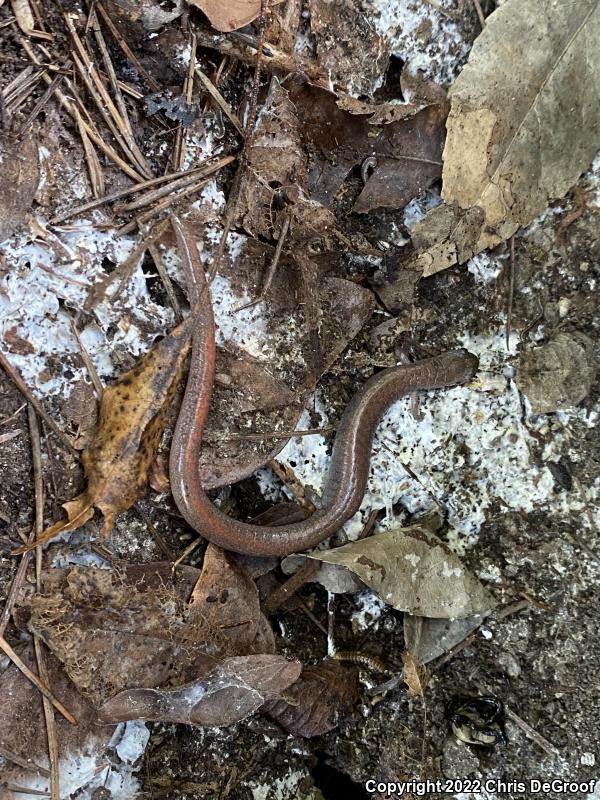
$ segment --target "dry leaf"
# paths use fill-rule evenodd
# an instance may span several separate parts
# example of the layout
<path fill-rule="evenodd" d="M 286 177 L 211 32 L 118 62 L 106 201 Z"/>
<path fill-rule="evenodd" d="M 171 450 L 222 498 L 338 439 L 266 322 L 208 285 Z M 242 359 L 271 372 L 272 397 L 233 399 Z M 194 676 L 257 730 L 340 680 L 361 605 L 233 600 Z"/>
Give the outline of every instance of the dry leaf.
<path fill-rule="evenodd" d="M 26 768 L 0 760 L 0 798 L 14 800 L 34 796 L 29 794 L 9 792 L 3 785 L 5 781 L 28 789 L 50 792 L 49 773 L 37 773 L 36 765 L 45 770 L 49 769 L 47 734 L 41 694 L 36 688 L 12 663 L 0 673 L 0 748 L 15 754 L 30 766 Z M 100 766 L 109 762 L 105 753 L 116 727 L 98 723 L 95 709 L 78 691 L 66 675 L 60 663 L 53 655 L 45 652 L 50 685 L 54 694 L 66 704 L 77 720 L 78 725 L 72 725 L 59 714 L 55 714 L 56 735 L 59 753 L 59 767 L 62 798 L 69 796 L 92 779 Z M 37 668 L 32 643 L 19 649 L 19 655 L 34 672 Z"/>
<path fill-rule="evenodd" d="M 486 26 L 474 44 L 467 64 L 450 90 L 451 104 L 444 157 L 443 197 L 447 205 L 433 210 L 421 223 L 420 233 L 426 247 L 440 244 L 438 219 L 445 218 L 449 241 L 455 243 L 459 262 L 510 237 L 521 226 L 526 225 L 555 199 L 562 197 L 587 168 L 600 144 L 600 5 L 596 2 L 562 3 L 551 0 L 506 0 L 486 21 Z M 482 216 L 475 235 L 461 231 L 463 216 L 476 208 Z"/>
<path fill-rule="evenodd" d="M 413 655 L 409 650 L 402 653 L 402 659 L 404 667 L 404 671 L 403 676 L 410 696 L 424 698 L 426 689 L 431 676 L 428 669 L 418 663 Z"/>
<path fill-rule="evenodd" d="M 99 704 L 121 690 L 183 685 L 203 677 L 225 656 L 273 653 L 274 641 L 270 626 L 259 608 L 257 589 L 245 572 L 222 551 L 210 544 L 201 573 L 192 567 L 174 567 L 169 563 L 130 565 L 118 571 L 78 567 L 50 570 L 43 575 L 43 592 L 26 601 L 18 610 L 17 619 L 20 625 L 40 635 L 64 665 L 71 679 L 94 703 Z"/>
<path fill-rule="evenodd" d="M 454 553 L 436 536 L 421 526 L 414 526 L 382 533 L 330 551 L 317 553 L 310 556 L 320 560 L 345 566 L 353 572 L 389 605 L 396 609 L 420 616 L 443 618 L 465 617 L 490 611 L 495 605 L 493 598 L 472 574 L 466 570 Z"/>
<path fill-rule="evenodd" d="M 68 520 L 59 521 L 44 531 L 32 545 L 19 548 L 14 553 L 21 553 L 63 532 L 72 531 L 80 527 L 92 517 L 96 508 L 104 515 L 103 535 L 107 536 L 112 530 L 116 515 L 128 509 L 140 496 L 146 486 L 149 470 L 154 461 L 163 432 L 168 411 L 179 382 L 188 350 L 192 321 L 190 317 L 146 354 L 135 367 L 124 374 L 104 391 L 101 402 L 99 420 L 92 443 L 81 453 L 88 486 L 80 495 L 63 505 L 68 514 Z"/>
<path fill-rule="evenodd" d="M 441 176 L 441 155 L 445 135 L 444 122 L 448 111 L 444 90 L 431 84 L 431 94 L 437 96 L 436 103 L 371 105 L 346 98 L 337 99 L 335 95 L 321 88 L 297 83 L 291 87 L 291 98 L 302 121 L 302 140 L 312 155 L 309 177 L 311 198 L 329 206 L 350 171 L 368 157 L 375 159 L 376 164 L 353 210 L 363 213 L 378 207 L 402 207 Z"/>
<path fill-rule="evenodd" d="M 426 664 L 449 651 L 462 641 L 482 624 L 485 615 L 476 615 L 459 619 L 438 619 L 421 617 L 405 613 L 403 618 L 404 638 L 406 646 L 419 664 Z"/>
<path fill-rule="evenodd" d="M 597 361 L 594 342 L 584 334 L 576 332 L 572 334 L 560 333 L 540 347 L 521 353 L 517 378 L 517 385 L 530 402 L 534 414 L 546 414 L 576 406 L 589 394 L 597 372 Z"/>
<path fill-rule="evenodd" d="M 358 681 L 356 671 L 342 666 L 336 661 L 330 660 L 314 666 L 305 667 L 296 683 L 285 693 L 287 697 L 267 703 L 263 710 L 279 723 L 288 732 L 295 736 L 310 737 L 324 734 L 336 726 L 340 717 L 351 710 L 358 696 Z"/>
<path fill-rule="evenodd" d="M 221 32 L 230 32 L 243 27 L 251 22 L 259 16 L 261 4 L 259 0 L 189 0 L 190 3 L 200 9 L 208 18 L 214 28 Z M 271 0 L 270 5 L 276 4 L 284 0 Z"/>
<path fill-rule="evenodd" d="M 37 141 L 33 134 L 26 134 L 16 137 L 9 133 L 5 133 L 0 142 L 0 242 L 4 241 L 23 225 L 34 198 L 38 185 L 40 176 Z"/>
<path fill-rule="evenodd" d="M 271 701 L 298 679 L 302 668 L 301 663 L 276 655 L 252 655 L 227 658 L 213 669 L 205 678 L 173 689 L 130 689 L 120 693 L 106 702 L 100 709 L 100 717 L 108 722 L 120 722 L 134 719 L 153 720 L 207 726 L 227 726 L 243 719 L 255 712 L 267 701 Z"/>

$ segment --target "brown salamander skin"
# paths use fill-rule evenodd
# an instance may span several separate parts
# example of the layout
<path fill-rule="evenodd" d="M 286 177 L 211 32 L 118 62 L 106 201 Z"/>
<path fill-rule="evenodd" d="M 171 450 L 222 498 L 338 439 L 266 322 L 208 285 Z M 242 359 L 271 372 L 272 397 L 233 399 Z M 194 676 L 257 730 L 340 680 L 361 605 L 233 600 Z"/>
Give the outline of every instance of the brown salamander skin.
<path fill-rule="evenodd" d="M 377 424 L 384 411 L 398 398 L 412 392 L 450 387 L 471 380 L 478 366 L 478 358 L 462 348 L 411 364 L 387 369 L 373 376 L 361 387 L 343 413 L 335 438 L 328 477 L 322 500 L 322 507 L 304 521 L 278 527 L 264 527 L 240 522 L 220 512 L 212 503 L 200 485 L 198 467 L 203 430 L 208 413 L 214 376 L 216 352 L 214 322 L 208 289 L 194 238 L 177 218 L 172 219 L 189 286 L 192 309 L 197 318 L 194 327 L 191 365 L 186 389 L 173 438 L 170 459 L 170 477 L 173 496 L 180 511 L 189 524 L 205 538 L 223 548 L 245 554 L 265 556 L 289 554 L 314 547 L 336 531 L 358 510 L 365 492 L 369 471 L 372 442 Z"/>

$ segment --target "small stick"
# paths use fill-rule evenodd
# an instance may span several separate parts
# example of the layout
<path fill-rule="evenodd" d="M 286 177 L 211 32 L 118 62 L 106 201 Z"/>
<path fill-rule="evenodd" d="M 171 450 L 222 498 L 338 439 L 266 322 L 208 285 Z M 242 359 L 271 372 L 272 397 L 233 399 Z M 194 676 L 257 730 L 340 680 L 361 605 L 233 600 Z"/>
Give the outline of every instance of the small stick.
<path fill-rule="evenodd" d="M 510 255 L 509 278 L 509 282 L 507 306 L 507 317 L 505 335 L 506 345 L 506 349 L 509 350 L 510 344 L 510 330 L 512 319 L 513 302 L 515 283 L 515 237 L 513 233 L 510 239 Z"/>
<path fill-rule="evenodd" d="M 138 244 L 131 253 L 120 266 L 120 271 L 123 275 L 115 293 L 112 298 L 113 301 L 117 299 L 124 289 L 135 269 L 139 260 L 150 245 L 158 241 L 164 234 L 169 224 L 168 220 L 163 220 L 152 229 L 148 233 Z"/>
<path fill-rule="evenodd" d="M 316 509 L 315 505 L 308 499 L 304 488 L 291 469 L 286 468 L 276 460 L 271 460 L 268 464 L 275 473 L 286 486 L 295 496 L 299 504 L 308 509 L 312 514 Z"/>
<path fill-rule="evenodd" d="M 258 94 L 260 86 L 260 80 L 263 63 L 263 54 L 265 41 L 266 23 L 266 4 L 265 0 L 260 0 L 260 11 L 258 19 L 258 39 L 256 57 L 255 71 L 247 120 L 245 128 L 245 136 L 247 140 L 252 136 L 256 117 Z"/>
<path fill-rule="evenodd" d="M 166 271 L 161 253 L 156 244 L 152 244 L 147 248 L 152 258 L 168 298 L 170 304 L 174 311 L 176 319 L 179 323 L 183 320 L 183 316 L 180 304 L 174 290 L 172 281 Z"/>
<path fill-rule="evenodd" d="M 256 299 L 245 304 L 237 308 L 234 313 L 241 311 L 258 303 L 265 297 L 269 290 L 276 272 L 290 224 L 290 217 L 288 213 L 284 218 L 273 258 L 270 264 L 263 286 L 259 295 Z"/>
<path fill-rule="evenodd" d="M 105 192 L 105 184 L 104 177 L 97 154 L 91 142 L 78 109 L 74 109 L 75 117 L 79 132 L 82 142 L 92 189 L 92 193 L 95 198 L 102 196 Z"/>
<path fill-rule="evenodd" d="M 206 541 L 203 537 L 199 537 L 188 545 L 180 556 L 173 562 L 172 569 L 173 571 L 185 560 L 189 557 L 189 555 Z"/>
<path fill-rule="evenodd" d="M 267 616 L 273 614 L 299 590 L 305 583 L 310 582 L 319 570 L 321 566 L 320 562 L 313 559 L 307 559 L 305 563 L 292 575 L 270 594 L 263 605 L 263 611 Z"/>
<path fill-rule="evenodd" d="M 2 351 L 0 349 L 0 365 L 25 398 L 34 408 L 39 415 L 59 438 L 72 455 L 78 456 L 78 453 L 71 441 L 63 432 L 56 422 L 47 414 L 41 405 L 17 371 L 10 363 Z"/>
<path fill-rule="evenodd" d="M 507 717 L 521 729 L 525 735 L 535 743 L 543 750 L 550 755 L 555 756 L 560 756 L 561 754 L 559 750 L 550 742 L 527 723 L 513 711 L 505 705 L 504 710 Z"/>
<path fill-rule="evenodd" d="M 145 177 L 151 178 L 153 174 L 149 164 L 136 142 L 124 99 L 117 79 L 113 64 L 94 9 L 91 9 L 91 22 L 95 37 L 102 56 L 108 77 L 115 96 L 116 105 L 123 125 L 123 134 L 136 161 Z M 101 83 L 99 75 L 97 82 Z"/>
<path fill-rule="evenodd" d="M 21 131 L 26 132 L 31 126 L 37 117 L 48 103 L 54 93 L 64 78 L 64 74 L 57 73 L 48 86 L 45 92 L 35 105 L 31 112 L 21 126 Z M 67 62 L 67 66 L 69 66 L 71 62 Z"/>
<path fill-rule="evenodd" d="M 77 720 L 60 701 L 54 696 L 50 690 L 39 678 L 36 674 L 32 672 L 4 638 L 0 636 L 0 647 L 16 666 L 36 687 L 71 724 L 77 725 Z"/>
<path fill-rule="evenodd" d="M 106 25 L 128 59 L 132 64 L 136 70 L 144 79 L 153 92 L 159 92 L 161 87 L 147 71 L 142 65 L 128 45 L 124 38 L 123 38 L 100 2 L 96 2 L 96 7 Z"/>
<path fill-rule="evenodd" d="M 171 173 L 155 178 L 145 180 L 110 194 L 87 202 L 53 218 L 49 223 L 53 225 L 57 225 L 67 219 L 98 207 L 102 205 L 110 203 L 127 196 L 166 182 L 186 176 L 190 176 L 199 172 L 205 165 L 196 167 L 192 170 L 183 171 L 178 173 Z"/>
<path fill-rule="evenodd" d="M 41 776 L 49 778 L 50 776 L 50 771 L 38 765 L 34 762 L 28 760 L 13 752 L 5 747 L 0 746 L 0 757 L 1 757 L 14 763 L 29 771 L 39 773 Z"/>
<path fill-rule="evenodd" d="M 481 7 L 480 0 L 472 0 L 474 6 L 477 14 L 480 25 L 483 31 L 485 27 L 485 17 Z"/>
<path fill-rule="evenodd" d="M 193 184 L 175 195 L 169 196 L 147 211 L 141 214 L 132 221 L 119 229 L 119 234 L 124 235 L 135 230 L 137 226 L 144 224 L 174 204 L 179 202 L 183 198 L 189 195 L 199 192 L 203 187 L 209 183 L 210 179 L 202 178 L 202 180 Z"/>
<path fill-rule="evenodd" d="M 312 429 L 284 431 L 279 433 L 273 432 L 238 434 L 230 434 L 226 432 L 216 432 L 212 435 L 208 437 L 204 436 L 203 439 L 214 442 L 245 441 L 262 441 L 266 439 L 272 439 L 276 440 L 315 435 L 325 435 L 336 431 L 336 427 L 325 427 Z"/>
<path fill-rule="evenodd" d="M 104 388 L 94 365 L 82 341 L 76 326 L 75 321 L 71 318 L 71 327 L 73 334 L 77 341 L 81 357 L 87 370 L 99 400 L 102 398 Z"/>
<path fill-rule="evenodd" d="M 37 536 L 43 531 L 44 488 L 43 484 L 40 431 L 37 416 L 32 406 L 28 403 L 28 417 L 32 451 L 32 458 L 34 481 L 35 511 L 35 522 L 34 529 Z M 46 726 L 49 758 L 51 769 L 51 794 L 52 800 L 60 800 L 59 757 L 54 713 L 52 705 L 44 695 L 42 701 Z M 44 656 L 42 642 L 38 634 L 34 633 L 33 638 L 39 677 L 44 684 L 48 685 L 50 680 Z M 36 550 L 36 592 L 41 593 L 41 582 L 42 550 L 40 546 Z"/>
<path fill-rule="evenodd" d="M 244 135 L 244 129 L 238 117 L 233 111 L 231 107 L 223 97 L 215 85 L 198 66 L 195 66 L 195 73 L 212 99 L 223 112 L 240 134 Z"/>
<path fill-rule="evenodd" d="M 122 215 L 128 212 L 143 208 L 167 195 L 173 194 L 177 191 L 199 181 L 200 173 L 196 170 L 192 173 L 185 173 L 179 178 L 165 185 L 147 192 L 136 199 L 130 202 L 116 206 L 114 210 L 117 214 Z M 219 162 L 213 166 L 214 170 L 218 169 L 222 164 Z M 233 160 L 233 156 L 222 160 L 228 163 Z M 201 177 L 206 177 L 207 173 L 203 170 Z"/>

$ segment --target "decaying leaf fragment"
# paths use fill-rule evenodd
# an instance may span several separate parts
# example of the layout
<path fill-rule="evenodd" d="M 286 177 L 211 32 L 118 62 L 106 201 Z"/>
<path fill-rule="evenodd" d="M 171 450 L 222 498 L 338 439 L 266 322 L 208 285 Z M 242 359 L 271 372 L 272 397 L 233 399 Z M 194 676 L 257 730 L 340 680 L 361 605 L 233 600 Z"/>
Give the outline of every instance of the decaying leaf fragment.
<path fill-rule="evenodd" d="M 261 6 L 260 0 L 189 0 L 190 3 L 200 9 L 208 18 L 213 27 L 220 32 L 230 32 L 243 27 L 258 17 Z M 274 0 L 268 4 L 273 6 L 283 0 Z"/>
<path fill-rule="evenodd" d="M 358 696 L 358 681 L 356 671 L 342 666 L 337 661 L 329 660 L 313 666 L 305 667 L 299 678 L 286 693 L 286 697 L 272 701 L 266 704 L 263 710 L 279 723 L 287 732 L 297 736 L 310 737 L 324 734 L 335 727 L 340 717 L 351 709 Z"/>
<path fill-rule="evenodd" d="M 404 667 L 404 680 L 408 688 L 409 694 L 414 697 L 420 697 L 424 698 L 426 689 L 430 678 L 429 670 L 418 662 L 410 651 L 405 651 L 401 654 Z"/>
<path fill-rule="evenodd" d="M 345 566 L 357 575 L 389 605 L 396 609 L 420 616 L 439 618 L 451 618 L 471 616 L 491 610 L 495 605 L 493 598 L 472 574 L 466 570 L 454 553 L 434 534 L 419 526 L 385 532 L 329 551 L 310 555 L 320 560 Z"/>
<path fill-rule="evenodd" d="M 37 139 L 31 133 L 15 136 L 5 132 L 0 138 L 0 243 L 6 239 L 23 224 L 27 212 L 31 207 L 40 179 Z"/>
<path fill-rule="evenodd" d="M 100 717 L 107 722 L 119 722 L 135 719 L 152 720 L 208 726 L 227 726 L 243 719 L 255 712 L 268 700 L 272 700 L 298 679 L 302 668 L 301 663 L 279 655 L 251 655 L 239 657 L 226 658 L 203 679 L 173 689 L 130 689 L 120 693 L 106 702 L 100 709 Z"/>
<path fill-rule="evenodd" d="M 163 339 L 141 359 L 137 366 L 125 373 L 104 391 L 100 407 L 99 419 L 92 443 L 81 455 L 87 481 L 87 488 L 74 499 L 64 504 L 69 519 L 56 523 L 44 531 L 33 544 L 13 551 L 20 553 L 52 538 L 60 533 L 76 530 L 93 516 L 95 509 L 99 509 L 104 517 L 103 535 L 107 536 L 112 530 L 116 515 L 125 511 L 138 499 L 147 483 L 148 472 L 154 461 L 164 428 L 167 413 L 178 384 L 189 347 L 190 333 L 193 321 L 190 317 Z"/>
<path fill-rule="evenodd" d="M 43 574 L 42 592 L 22 604 L 17 613 L 18 624 L 41 636 L 53 653 L 62 661 L 69 676 L 85 696 L 99 706 L 117 693 L 128 689 L 173 687 L 191 683 L 205 677 L 225 656 L 270 655 L 274 652 L 274 639 L 268 622 L 260 610 L 256 586 L 228 554 L 211 545 L 208 549 L 202 572 L 192 567 L 173 568 L 171 563 L 133 564 L 114 570 L 79 567 L 49 570 Z"/>
<path fill-rule="evenodd" d="M 459 262 L 510 237 L 519 227 L 528 224 L 554 200 L 563 196 L 587 168 L 600 144 L 600 4 L 596 2 L 561 3 L 554 0 L 506 0 L 486 21 L 486 26 L 474 44 L 467 64 L 450 90 L 451 103 L 443 169 L 443 195 L 446 205 L 433 210 L 420 224 L 421 246 L 441 245 L 438 219 L 451 217 L 446 241 L 454 245 Z M 475 236 L 461 229 L 463 216 L 477 209 L 482 217 Z"/>

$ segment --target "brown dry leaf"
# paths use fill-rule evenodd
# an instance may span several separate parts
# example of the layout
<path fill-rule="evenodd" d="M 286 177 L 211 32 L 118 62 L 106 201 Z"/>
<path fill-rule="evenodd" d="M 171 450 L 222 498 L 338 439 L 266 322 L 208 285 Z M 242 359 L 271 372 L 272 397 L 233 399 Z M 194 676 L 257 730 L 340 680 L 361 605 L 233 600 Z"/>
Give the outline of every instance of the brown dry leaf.
<path fill-rule="evenodd" d="M 226 642 L 230 652 L 243 653 L 253 652 L 251 648 L 257 636 L 261 617 L 258 589 L 246 572 L 232 560 L 229 553 L 210 543 L 205 553 L 202 573 L 193 591 L 190 601 L 190 609 L 199 612 L 215 631 L 219 632 L 221 641 Z"/>
<path fill-rule="evenodd" d="M 130 689 L 120 693 L 103 704 L 99 712 L 102 719 L 108 722 L 120 722 L 135 719 L 152 720 L 206 726 L 226 726 L 242 720 L 258 710 L 265 702 L 273 700 L 298 679 L 302 666 L 300 662 L 276 655 L 251 655 L 227 658 L 219 664 L 203 679 L 172 689 Z"/>
<path fill-rule="evenodd" d="M 202 572 L 190 567 L 173 568 L 170 562 L 132 565 L 115 571 L 80 567 L 50 570 L 43 575 L 43 592 L 26 601 L 19 609 L 17 616 L 19 624 L 40 635 L 63 664 L 71 680 L 97 705 L 121 690 L 182 685 L 203 677 L 225 656 L 253 654 L 270 654 L 275 650 L 271 628 L 259 609 L 257 589 L 241 568 L 231 561 L 228 555 L 211 545 Z"/>
<path fill-rule="evenodd" d="M 289 733 L 296 736 L 309 737 L 325 734 L 336 726 L 340 717 L 348 713 L 353 707 L 358 696 L 358 682 L 356 670 L 344 667 L 336 660 L 330 660 L 314 666 L 305 667 L 296 683 L 287 691 L 284 698 L 267 703 L 263 710 L 283 727 Z"/>
<path fill-rule="evenodd" d="M 387 68 L 389 57 L 389 46 L 383 36 L 376 32 L 375 27 L 371 24 L 357 0 L 309 0 L 310 22 L 311 30 L 316 42 L 316 60 L 331 83 L 345 87 L 351 94 L 372 96 Z"/>
<path fill-rule="evenodd" d="M 589 394 L 597 372 L 597 360 L 595 343 L 584 334 L 576 332 L 571 334 L 559 333 L 540 347 L 521 353 L 517 378 L 517 386 L 530 402 L 534 414 L 549 414 L 559 410 L 571 408 L 577 405 Z"/>
<path fill-rule="evenodd" d="M 455 261 L 462 262 L 473 255 L 510 237 L 520 226 L 527 225 L 554 200 L 563 196 L 588 166 L 600 145 L 600 14 L 599 2 L 559 3 L 552 0 L 506 0 L 486 21 L 486 26 L 474 44 L 468 62 L 450 90 L 451 103 L 443 171 L 443 195 L 446 205 L 433 210 L 420 224 L 421 247 L 440 246 L 440 218 L 446 230 L 444 241 L 456 249 Z M 475 210 L 480 214 L 476 230 L 471 230 L 473 219 L 462 221 Z"/>
<path fill-rule="evenodd" d="M 187 0 L 193 5 L 200 9 L 208 18 L 213 27 L 220 32 L 230 32 L 243 27 L 251 22 L 259 16 L 261 4 L 259 0 Z M 269 5 L 274 5 L 284 0 L 270 0 Z"/>
<path fill-rule="evenodd" d="M 0 141 L 0 242 L 5 240 L 24 224 L 27 213 L 31 207 L 39 182 L 40 175 L 37 140 L 32 133 L 15 136 L 6 132 Z"/>
<path fill-rule="evenodd" d="M 404 667 L 404 671 L 403 676 L 410 696 L 424 698 L 426 689 L 431 676 L 429 670 L 418 663 L 413 655 L 409 650 L 402 653 L 402 659 Z"/>
<path fill-rule="evenodd" d="M 396 609 L 417 615 L 438 618 L 453 618 L 470 616 L 490 611 L 495 605 L 494 599 L 472 574 L 466 570 L 457 557 L 438 537 L 421 526 L 416 525 L 407 528 L 394 530 L 351 543 L 336 549 L 312 555 L 313 558 L 347 567 L 372 589 L 389 605 Z"/>
<path fill-rule="evenodd" d="M 37 773 L 36 766 L 49 770 L 47 735 L 41 695 L 34 685 L 11 663 L 7 668 L 0 672 L 0 748 L 9 751 L 29 764 L 28 768 L 0 760 L 0 797 L 4 800 L 19 800 L 33 795 L 12 792 L 3 786 L 4 782 L 37 791 L 50 792 L 49 774 Z M 78 725 L 73 725 L 58 714 L 54 715 L 59 755 L 59 769 L 63 791 L 67 782 L 73 794 L 94 778 L 99 767 L 107 764 L 106 750 L 115 731 L 115 726 L 98 723 L 95 709 L 78 691 L 66 675 L 59 661 L 51 654 L 46 653 L 46 662 L 53 693 L 66 704 L 77 720 Z M 32 670 L 37 671 L 33 645 L 19 648 L 19 655 Z"/>
<path fill-rule="evenodd" d="M 44 531 L 33 544 L 19 548 L 13 553 L 21 553 L 61 533 L 76 530 L 92 517 L 96 508 L 104 515 L 103 535 L 107 536 L 112 530 L 116 515 L 128 509 L 142 494 L 162 436 L 168 411 L 178 385 L 189 346 L 192 319 L 189 318 L 147 353 L 134 368 L 125 373 L 105 390 L 101 402 L 99 419 L 92 443 L 81 454 L 88 486 L 80 495 L 63 505 L 68 514 L 68 520 L 59 521 Z"/>
<path fill-rule="evenodd" d="M 370 105 L 346 97 L 339 99 L 322 88 L 296 83 L 291 90 L 291 97 L 303 122 L 301 136 L 313 154 L 309 175 L 311 198 L 326 205 L 330 204 L 352 168 L 367 158 L 375 158 L 376 165 L 357 201 L 353 210 L 364 213 L 378 207 L 402 207 L 441 176 L 441 155 L 445 135 L 444 122 L 448 111 L 444 90 L 431 84 L 430 91 L 438 100 L 426 104 Z"/>

